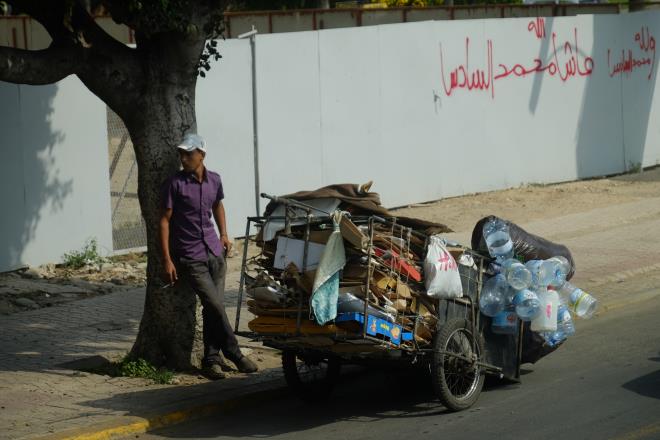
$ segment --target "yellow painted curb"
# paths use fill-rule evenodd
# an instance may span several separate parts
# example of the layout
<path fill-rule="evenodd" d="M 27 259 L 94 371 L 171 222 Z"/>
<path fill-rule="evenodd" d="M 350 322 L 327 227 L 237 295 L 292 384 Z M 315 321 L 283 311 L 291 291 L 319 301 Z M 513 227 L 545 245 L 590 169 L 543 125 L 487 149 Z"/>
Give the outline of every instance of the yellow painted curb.
<path fill-rule="evenodd" d="M 116 416 L 114 420 L 103 422 L 84 428 L 77 428 L 45 436 L 39 437 L 33 440 L 109 440 L 143 433 L 157 429 L 178 424 L 187 421 L 207 416 L 218 412 L 239 408 L 243 405 L 270 398 L 278 397 L 284 393 L 287 388 L 277 388 L 269 390 L 261 391 L 227 400 L 223 402 L 197 406 L 189 409 L 173 411 L 169 413 L 146 418 L 135 416 Z"/>

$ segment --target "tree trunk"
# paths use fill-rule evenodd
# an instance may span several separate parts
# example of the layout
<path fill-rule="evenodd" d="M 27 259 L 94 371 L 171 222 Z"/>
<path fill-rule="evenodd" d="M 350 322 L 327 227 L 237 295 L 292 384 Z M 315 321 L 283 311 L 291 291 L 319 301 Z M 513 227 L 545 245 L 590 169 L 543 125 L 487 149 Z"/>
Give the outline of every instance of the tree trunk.
<path fill-rule="evenodd" d="M 163 181 L 180 169 L 178 155 L 175 147 L 184 134 L 196 131 L 195 102 L 196 68 L 191 73 L 191 66 L 196 66 L 196 62 L 186 62 L 187 58 L 199 59 L 203 42 L 177 47 L 175 42 L 163 41 L 158 44 L 150 43 L 149 48 L 151 60 L 144 63 L 149 69 L 144 93 L 133 111 L 127 112 L 124 119 L 134 145 L 138 167 L 138 193 L 142 214 L 146 224 L 148 257 L 146 298 L 138 335 L 131 352 L 131 356 L 144 358 L 155 365 L 163 365 L 180 370 L 199 365 L 203 353 L 201 315 L 201 309 L 196 297 L 189 287 L 180 282 L 173 288 L 163 288 L 164 283 L 161 279 L 162 262 L 158 234 L 161 186 Z"/>
<path fill-rule="evenodd" d="M 164 288 L 159 276 L 162 267 L 158 236 L 160 189 L 163 181 L 180 168 L 175 147 L 184 134 L 196 131 L 195 90 L 198 70 L 207 35 L 214 30 L 221 17 L 218 13 L 226 8 L 223 1 L 193 2 L 186 7 L 163 2 L 162 9 L 145 7 L 143 11 L 135 11 L 123 2 L 107 2 L 118 15 L 115 19 L 136 29 L 136 49 L 129 48 L 115 40 L 102 30 L 78 1 L 43 2 L 25 1 L 11 1 L 42 24 L 54 41 L 47 49 L 35 51 L 17 49 L 0 46 L 0 80 L 28 84 L 45 84 L 54 82 L 75 73 L 88 88 L 122 118 L 132 138 L 138 165 L 138 189 L 140 204 L 147 230 L 148 260 L 146 299 L 138 336 L 130 354 L 141 357 L 155 364 L 184 369 L 198 364 L 202 354 L 200 307 L 195 296 L 188 287 L 179 283 L 176 288 Z"/>

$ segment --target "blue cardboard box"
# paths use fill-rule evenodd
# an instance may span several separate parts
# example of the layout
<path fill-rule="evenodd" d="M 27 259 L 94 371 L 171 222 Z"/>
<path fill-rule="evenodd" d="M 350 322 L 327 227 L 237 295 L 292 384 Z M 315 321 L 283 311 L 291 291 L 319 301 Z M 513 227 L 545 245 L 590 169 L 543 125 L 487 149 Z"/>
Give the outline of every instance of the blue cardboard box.
<path fill-rule="evenodd" d="M 370 315 L 368 315 L 367 322 L 367 334 L 371 336 L 383 336 L 389 340 L 393 344 L 398 346 L 403 341 L 412 340 L 412 333 L 408 332 L 404 332 L 402 326 Z M 340 313 L 335 320 L 336 322 L 355 321 L 361 324 L 364 324 L 364 314 L 352 312 L 350 313 Z"/>

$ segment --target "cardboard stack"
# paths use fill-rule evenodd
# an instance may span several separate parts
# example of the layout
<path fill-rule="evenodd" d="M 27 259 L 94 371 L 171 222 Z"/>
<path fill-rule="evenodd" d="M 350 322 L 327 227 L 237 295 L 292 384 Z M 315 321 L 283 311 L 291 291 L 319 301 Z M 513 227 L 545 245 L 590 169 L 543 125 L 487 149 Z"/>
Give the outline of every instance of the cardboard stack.
<path fill-rule="evenodd" d="M 339 227 L 344 244 L 346 263 L 340 274 L 336 319 L 324 325 L 317 324 L 310 302 L 315 274 L 328 239 L 333 230 L 332 220 L 325 214 L 314 217 L 310 224 L 306 255 L 307 219 L 299 212 L 286 223 L 273 217 L 263 224 L 256 238 L 262 252 L 248 261 L 246 275 L 247 306 L 257 317 L 249 323 L 250 330 L 261 334 L 276 335 L 324 335 L 336 337 L 359 337 L 364 330 L 368 336 L 396 346 L 425 345 L 431 343 L 437 320 L 436 309 L 438 302 L 426 295 L 422 270 L 428 238 L 424 229 L 400 225 L 395 218 L 383 218 L 366 215 L 343 215 Z M 324 204 L 341 210 L 345 208 L 340 201 L 309 201 L 310 205 Z M 453 253 L 460 253 L 459 249 L 449 250 Z M 367 308 L 365 328 L 365 301 Z"/>

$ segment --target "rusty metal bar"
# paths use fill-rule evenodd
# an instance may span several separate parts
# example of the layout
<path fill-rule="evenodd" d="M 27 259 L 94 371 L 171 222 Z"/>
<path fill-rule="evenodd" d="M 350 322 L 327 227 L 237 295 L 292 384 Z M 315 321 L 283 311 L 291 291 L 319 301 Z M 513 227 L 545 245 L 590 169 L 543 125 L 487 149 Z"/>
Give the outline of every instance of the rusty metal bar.
<path fill-rule="evenodd" d="M 307 221 L 304 240 L 304 245 L 303 260 L 301 272 L 301 277 L 304 277 L 307 269 L 309 247 L 310 229 L 311 221 L 312 217 L 311 210 L 307 209 Z M 297 318 L 296 329 L 296 334 L 300 335 L 301 333 L 302 309 L 303 305 L 303 290 L 299 289 Z M 310 297 L 309 305 L 311 306 L 311 295 Z"/>
<path fill-rule="evenodd" d="M 235 333 L 239 331 L 240 315 L 241 314 L 242 300 L 245 283 L 245 273 L 246 267 L 247 255 L 249 244 L 249 237 L 251 221 L 249 218 L 247 221 L 245 234 L 243 254 L 242 256 L 241 273 L 239 287 L 234 331 Z"/>
<path fill-rule="evenodd" d="M 369 223 L 369 242 L 367 250 L 368 255 L 367 260 L 367 275 L 365 291 L 365 298 L 363 332 L 363 337 L 367 337 L 368 319 L 368 308 L 370 296 L 371 269 L 373 246 L 374 224 L 374 218 L 370 216 Z"/>

